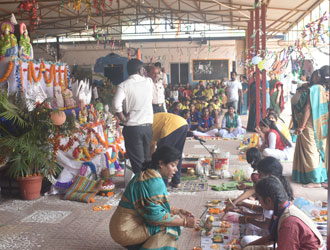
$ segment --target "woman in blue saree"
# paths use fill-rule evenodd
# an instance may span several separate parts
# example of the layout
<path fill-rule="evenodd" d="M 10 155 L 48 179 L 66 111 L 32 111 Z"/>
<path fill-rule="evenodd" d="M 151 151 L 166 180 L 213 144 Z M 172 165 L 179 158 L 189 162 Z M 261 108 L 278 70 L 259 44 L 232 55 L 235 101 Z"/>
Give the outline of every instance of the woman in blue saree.
<path fill-rule="evenodd" d="M 130 250 L 146 250 L 150 249 L 155 250 L 177 250 L 177 240 L 181 232 L 180 226 L 192 228 L 196 228 L 199 224 L 200 220 L 187 211 L 182 209 L 171 207 L 168 201 L 168 193 L 163 178 L 171 179 L 177 171 L 177 165 L 181 155 L 178 150 L 170 146 L 162 146 L 153 153 L 151 162 L 145 163 L 142 171 L 136 174 L 130 182 L 127 187 L 116 210 L 113 215 L 110 222 L 110 233 L 114 241 Z"/>
<path fill-rule="evenodd" d="M 328 126 L 328 98 L 327 91 L 324 85 L 329 81 L 329 66 L 325 66 L 313 73 L 311 79 L 311 85 L 307 91 L 303 91 L 300 96 L 299 102 L 295 102 L 292 106 L 293 112 L 293 118 L 298 136 L 295 149 L 292 174 L 292 179 L 299 183 L 306 184 L 305 187 L 321 187 L 321 183 L 326 182 L 327 180 L 327 171 L 326 167 L 327 157 L 326 150 Z"/>

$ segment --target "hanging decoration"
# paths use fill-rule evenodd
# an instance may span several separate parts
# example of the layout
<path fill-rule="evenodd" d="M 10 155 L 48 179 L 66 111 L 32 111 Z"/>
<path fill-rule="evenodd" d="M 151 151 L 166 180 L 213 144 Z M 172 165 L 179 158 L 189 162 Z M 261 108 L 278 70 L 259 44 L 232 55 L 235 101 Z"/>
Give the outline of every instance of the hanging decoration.
<path fill-rule="evenodd" d="M 329 36 L 329 32 L 328 27 L 325 27 L 324 22 L 326 22 L 329 18 L 329 14 L 328 12 L 324 12 L 322 16 L 318 19 L 305 25 L 304 29 L 301 35 L 302 44 L 306 43 L 305 44 L 310 46 L 317 47 L 317 44 L 322 42 L 322 43 L 326 44 L 330 43 L 325 38 L 325 36 Z"/>
<path fill-rule="evenodd" d="M 328 28 L 325 23 L 330 18 L 329 12 L 324 12 L 322 16 L 316 20 L 311 22 L 304 26 L 304 29 L 299 38 L 295 41 L 294 45 L 291 45 L 286 48 L 282 49 L 281 51 L 255 50 L 255 45 L 252 45 L 249 50 L 245 50 L 245 55 L 246 61 L 239 65 L 243 66 L 247 68 L 252 67 L 256 65 L 261 70 L 272 71 L 276 74 L 283 74 L 288 67 L 292 67 L 291 71 L 294 75 L 301 70 L 301 66 L 307 53 L 313 59 L 313 55 L 310 49 L 311 47 L 316 48 L 322 53 L 321 46 L 328 47 L 330 34 Z M 257 31 L 254 31 L 250 38 L 255 38 Z M 249 52 L 251 54 L 248 56 Z"/>
<path fill-rule="evenodd" d="M 62 12 L 64 8 L 64 0 L 61 0 L 61 4 L 59 10 L 59 12 Z"/>
<path fill-rule="evenodd" d="M 79 11 L 81 8 L 81 0 L 74 0 L 73 3 L 73 8 L 75 11 Z"/>
<path fill-rule="evenodd" d="M 176 33 L 176 37 L 178 37 L 179 33 L 181 30 L 181 20 L 179 20 L 179 21 Z"/>
<path fill-rule="evenodd" d="M 93 0 L 93 7 L 95 8 L 96 12 L 97 16 L 98 15 L 103 12 L 105 11 L 105 0 Z"/>
<path fill-rule="evenodd" d="M 29 14 L 29 21 L 31 30 L 35 30 L 37 25 L 39 25 L 41 22 L 40 16 L 38 13 L 38 3 L 36 3 L 36 0 L 25 0 L 19 4 L 18 8 L 18 12 L 28 12 Z"/>

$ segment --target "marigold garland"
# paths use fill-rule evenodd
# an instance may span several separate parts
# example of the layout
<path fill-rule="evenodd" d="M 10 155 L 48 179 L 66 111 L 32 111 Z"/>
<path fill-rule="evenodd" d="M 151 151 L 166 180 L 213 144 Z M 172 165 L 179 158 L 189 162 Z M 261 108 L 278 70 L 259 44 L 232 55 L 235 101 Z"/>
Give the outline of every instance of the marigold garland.
<path fill-rule="evenodd" d="M 115 150 L 115 155 L 112 159 L 110 156 L 109 152 L 106 152 L 107 157 L 110 163 L 114 163 L 117 159 L 118 153 L 117 155 L 117 150 Z"/>
<path fill-rule="evenodd" d="M 3 82 L 7 80 L 13 69 L 14 64 L 11 60 L 8 65 L 7 71 L 6 72 L 2 78 L 0 78 L 0 82 Z"/>
<path fill-rule="evenodd" d="M 68 74 L 67 67 L 66 65 L 64 71 L 65 85 L 66 89 L 68 89 Z"/>
<path fill-rule="evenodd" d="M 66 65 L 64 71 L 64 75 L 65 79 L 64 80 L 65 86 L 62 86 L 62 71 L 61 66 L 58 66 L 58 73 L 59 73 L 58 77 L 59 81 L 57 83 L 56 77 L 56 73 L 57 73 L 55 64 L 51 64 L 50 69 L 46 71 L 46 67 L 44 61 L 41 61 L 39 69 L 39 73 L 37 78 L 36 75 L 33 61 L 29 61 L 28 66 L 28 79 L 32 84 L 32 78 L 35 82 L 39 82 L 41 79 L 43 74 L 43 76 L 47 87 L 51 87 L 50 86 L 53 81 L 54 85 L 55 86 L 59 85 L 63 88 L 67 89 L 68 87 L 68 70 Z M 49 71 L 49 74 L 47 74 L 47 71 Z"/>
<path fill-rule="evenodd" d="M 59 85 L 62 89 L 63 91 L 64 87 L 63 85 L 62 87 L 62 77 L 61 70 L 61 66 L 58 66 L 58 74 L 59 72 L 58 77 L 58 83 Z"/>
<path fill-rule="evenodd" d="M 43 66 L 44 66 L 41 62 L 40 65 L 38 78 L 37 76 L 36 78 L 34 65 L 32 61 L 29 61 L 28 66 L 28 78 L 31 84 L 32 82 L 32 77 L 35 82 L 39 82 L 41 80 L 42 76 Z"/>
<path fill-rule="evenodd" d="M 122 155 L 125 156 L 123 155 L 127 152 L 123 150 L 122 150 L 119 144 L 116 144 L 116 146 Z"/>

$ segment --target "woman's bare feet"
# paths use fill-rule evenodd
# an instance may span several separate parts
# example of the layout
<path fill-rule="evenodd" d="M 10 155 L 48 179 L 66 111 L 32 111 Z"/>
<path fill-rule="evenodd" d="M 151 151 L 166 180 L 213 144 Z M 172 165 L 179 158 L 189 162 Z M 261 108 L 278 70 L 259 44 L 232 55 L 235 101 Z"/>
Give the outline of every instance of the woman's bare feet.
<path fill-rule="evenodd" d="M 309 183 L 305 185 L 302 186 L 305 188 L 321 188 L 321 183 Z"/>

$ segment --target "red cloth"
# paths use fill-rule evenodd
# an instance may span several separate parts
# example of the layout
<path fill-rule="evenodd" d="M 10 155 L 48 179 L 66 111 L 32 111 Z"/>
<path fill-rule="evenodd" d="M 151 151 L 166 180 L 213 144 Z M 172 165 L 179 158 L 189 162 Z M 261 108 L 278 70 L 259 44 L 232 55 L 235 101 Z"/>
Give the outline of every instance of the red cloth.
<path fill-rule="evenodd" d="M 294 216 L 290 216 L 284 220 L 281 225 L 279 232 L 277 244 L 278 244 L 277 250 L 316 250 L 321 246 L 318 239 L 309 227 L 298 218 Z"/>
<path fill-rule="evenodd" d="M 269 146 L 269 141 L 268 137 L 269 133 L 273 132 L 274 133 L 276 134 L 276 146 L 275 148 L 280 150 L 284 150 L 286 146 L 281 139 L 280 135 L 279 134 L 276 130 L 272 129 L 265 135 L 265 141 L 267 146 Z"/>
<path fill-rule="evenodd" d="M 190 98 L 192 94 L 192 90 L 188 89 L 187 89 L 183 91 L 183 97 L 188 98 Z"/>

